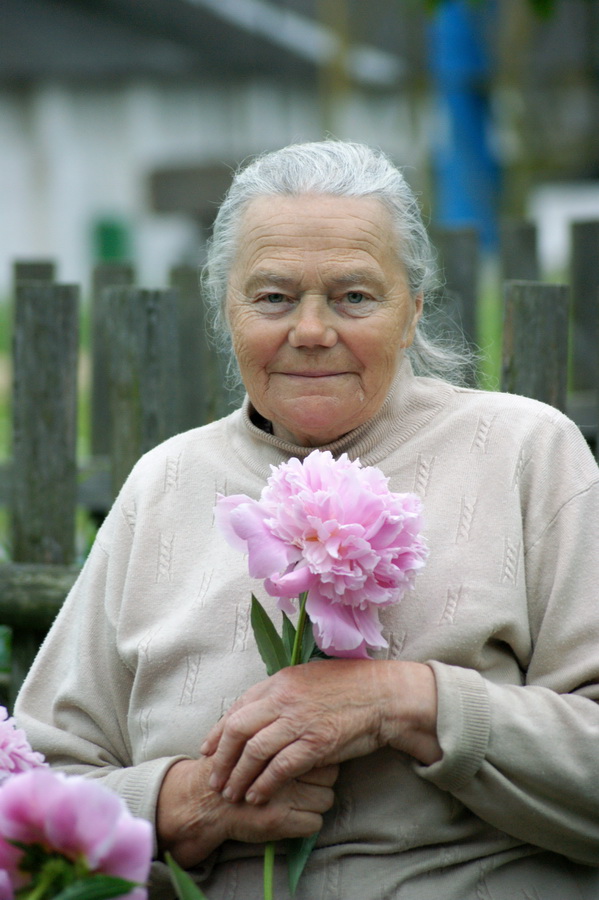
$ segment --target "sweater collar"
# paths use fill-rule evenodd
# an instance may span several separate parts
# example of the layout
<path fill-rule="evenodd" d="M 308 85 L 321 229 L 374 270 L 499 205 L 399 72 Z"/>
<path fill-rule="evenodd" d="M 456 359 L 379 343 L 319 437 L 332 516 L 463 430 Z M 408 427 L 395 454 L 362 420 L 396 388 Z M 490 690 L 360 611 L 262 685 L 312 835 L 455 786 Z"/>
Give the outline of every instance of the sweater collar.
<path fill-rule="evenodd" d="M 377 465 L 394 449 L 414 435 L 441 410 L 453 389 L 451 385 L 438 380 L 414 376 L 409 360 L 405 357 L 380 410 L 368 421 L 334 441 L 317 449 L 330 451 L 335 458 L 346 452 L 351 460 L 358 458 L 366 465 Z M 270 465 L 277 465 L 292 457 L 303 459 L 316 448 L 301 446 L 274 436 L 252 422 L 255 411 L 246 395 L 242 407 L 230 419 L 230 440 L 236 452 L 251 469 L 264 477 L 270 476 Z"/>

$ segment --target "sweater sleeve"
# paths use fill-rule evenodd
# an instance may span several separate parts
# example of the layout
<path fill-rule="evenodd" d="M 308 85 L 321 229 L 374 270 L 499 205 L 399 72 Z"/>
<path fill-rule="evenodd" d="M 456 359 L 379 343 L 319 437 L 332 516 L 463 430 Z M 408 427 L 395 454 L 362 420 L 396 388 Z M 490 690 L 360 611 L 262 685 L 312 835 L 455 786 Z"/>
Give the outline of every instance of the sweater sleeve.
<path fill-rule="evenodd" d="M 48 762 L 67 773 L 97 778 L 123 798 L 133 814 L 154 823 L 158 792 L 166 772 L 181 756 L 135 761 L 128 728 L 133 675 L 118 654 L 114 613 L 118 584 L 123 585 L 125 577 L 122 564 L 112 558 L 109 548 L 115 544 L 120 548 L 116 556 L 125 559 L 131 536 L 118 500 L 99 533 L 85 565 L 41 648 L 16 701 L 15 715 L 33 747 L 44 754 Z"/>
<path fill-rule="evenodd" d="M 438 735 L 444 755 L 431 767 L 415 766 L 422 778 L 453 794 L 482 819 L 514 837 L 590 865 L 599 865 L 599 607 L 597 594 L 599 582 L 599 480 L 594 480 L 565 501 L 530 540 L 526 554 L 526 578 L 533 651 L 521 685 L 494 683 L 477 671 L 432 660 L 438 691 Z"/>

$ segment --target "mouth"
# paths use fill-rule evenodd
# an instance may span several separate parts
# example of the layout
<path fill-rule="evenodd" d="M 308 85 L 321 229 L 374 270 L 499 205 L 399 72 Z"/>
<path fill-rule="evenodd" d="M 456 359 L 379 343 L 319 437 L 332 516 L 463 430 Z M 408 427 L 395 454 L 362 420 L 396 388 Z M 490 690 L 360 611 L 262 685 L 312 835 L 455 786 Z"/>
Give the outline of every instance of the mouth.
<path fill-rule="evenodd" d="M 336 377 L 348 374 L 348 371 L 311 371 L 307 372 L 284 372 L 274 373 L 289 377 L 306 378 L 312 378 L 314 379 Z"/>

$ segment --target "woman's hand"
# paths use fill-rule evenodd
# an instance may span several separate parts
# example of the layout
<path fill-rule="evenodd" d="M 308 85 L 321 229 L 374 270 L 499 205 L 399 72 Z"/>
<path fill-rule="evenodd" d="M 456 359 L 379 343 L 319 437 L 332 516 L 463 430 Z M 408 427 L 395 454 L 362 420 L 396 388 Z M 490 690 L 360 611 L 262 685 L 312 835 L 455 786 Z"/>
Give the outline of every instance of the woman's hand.
<path fill-rule="evenodd" d="M 285 783 L 313 769 L 368 754 L 383 746 L 392 746 L 409 754 L 427 765 L 440 758 L 441 752 L 436 736 L 436 687 L 432 670 L 424 664 L 397 661 L 336 659 L 320 661 L 283 669 L 270 678 L 253 686 L 231 708 L 209 734 L 201 749 L 214 763 L 209 785 L 231 802 L 245 801 L 254 804 L 267 803 Z"/>
<path fill-rule="evenodd" d="M 158 799 L 156 822 L 159 848 L 162 852 L 169 851 L 177 862 L 186 869 L 198 864 L 227 839 L 249 842 L 275 841 L 293 837 L 306 837 L 322 829 L 322 816 L 334 803 L 334 794 L 332 788 L 338 774 L 338 767 L 330 766 L 308 772 L 299 778 L 291 780 L 278 789 L 267 803 L 256 807 L 245 802 L 229 803 L 208 786 L 212 765 L 211 759 L 182 760 L 173 765 L 164 779 Z"/>

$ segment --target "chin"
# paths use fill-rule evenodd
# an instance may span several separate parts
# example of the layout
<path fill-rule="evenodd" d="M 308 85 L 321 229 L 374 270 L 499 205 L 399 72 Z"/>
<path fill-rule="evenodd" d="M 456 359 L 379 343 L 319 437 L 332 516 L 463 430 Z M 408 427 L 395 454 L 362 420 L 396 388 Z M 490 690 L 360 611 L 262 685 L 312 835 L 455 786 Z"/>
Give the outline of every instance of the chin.
<path fill-rule="evenodd" d="M 336 427 L 330 416 L 323 421 L 316 421 L 312 418 L 303 419 L 299 422 L 296 418 L 293 422 L 279 423 L 273 422 L 274 435 L 292 440 L 297 445 L 316 447 L 332 443 L 343 435 L 357 427 L 361 422 L 346 424 L 341 423 Z"/>

